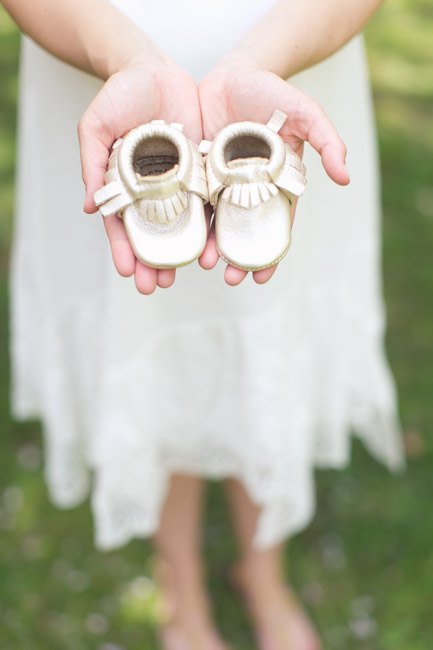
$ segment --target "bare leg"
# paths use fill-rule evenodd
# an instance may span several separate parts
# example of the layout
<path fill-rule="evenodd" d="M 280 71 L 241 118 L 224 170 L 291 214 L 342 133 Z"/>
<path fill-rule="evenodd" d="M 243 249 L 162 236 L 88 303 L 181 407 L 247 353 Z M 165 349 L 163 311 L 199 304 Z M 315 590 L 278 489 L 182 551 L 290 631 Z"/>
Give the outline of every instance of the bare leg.
<path fill-rule="evenodd" d="M 203 481 L 195 477 L 183 475 L 174 475 L 171 480 L 169 492 L 164 505 L 159 528 L 153 540 L 159 556 L 156 571 L 156 577 L 170 611 L 168 623 L 161 629 L 161 640 L 164 650 L 229 650 L 217 632 L 213 623 L 206 591 L 204 571 L 201 555 L 201 533 L 203 494 Z"/>
<path fill-rule="evenodd" d="M 236 480 L 230 479 L 225 482 L 233 518 L 233 523 L 239 544 L 240 560 L 237 566 L 232 567 L 231 578 L 244 597 L 255 629 L 260 650 L 320 650 L 321 644 L 311 623 L 284 580 L 283 556 L 284 546 L 280 545 L 264 550 L 255 549 L 252 543 L 260 508 L 251 501 L 242 485 Z"/>

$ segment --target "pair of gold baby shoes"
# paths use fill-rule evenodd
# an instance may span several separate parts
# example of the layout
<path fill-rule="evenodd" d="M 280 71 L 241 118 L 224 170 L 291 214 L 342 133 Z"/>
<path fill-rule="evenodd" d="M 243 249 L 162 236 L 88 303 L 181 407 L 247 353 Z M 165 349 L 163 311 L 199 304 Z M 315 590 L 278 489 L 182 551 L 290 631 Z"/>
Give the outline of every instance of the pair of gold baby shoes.
<path fill-rule="evenodd" d="M 267 125 L 250 122 L 238 122 L 224 128 L 209 142 L 203 141 L 199 147 L 184 136 L 182 125 L 158 120 L 135 128 L 114 144 L 105 179 L 105 186 L 95 193 L 94 200 L 104 217 L 116 213 L 122 217 L 129 240 L 137 258 L 149 267 L 172 268 L 183 266 L 198 258 L 205 247 L 207 235 L 204 205 L 209 200 L 214 209 L 215 230 L 218 253 L 227 263 L 247 271 L 259 270 L 276 264 L 286 253 L 290 244 L 291 219 L 290 208 L 295 196 L 301 196 L 306 184 L 305 168 L 300 158 L 277 134 L 288 117 L 277 109 Z"/>

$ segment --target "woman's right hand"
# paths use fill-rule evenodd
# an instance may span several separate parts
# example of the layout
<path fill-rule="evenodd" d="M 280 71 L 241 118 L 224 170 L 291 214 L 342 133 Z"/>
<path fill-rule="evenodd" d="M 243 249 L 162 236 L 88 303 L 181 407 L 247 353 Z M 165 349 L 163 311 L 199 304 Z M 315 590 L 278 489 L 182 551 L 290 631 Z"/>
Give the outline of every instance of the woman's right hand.
<path fill-rule="evenodd" d="M 196 83 L 187 72 L 171 61 L 151 64 L 138 60 L 111 76 L 104 85 L 81 118 L 78 129 L 80 145 L 83 180 L 86 188 L 84 211 L 91 214 L 97 211 L 93 198 L 94 192 L 104 185 L 104 179 L 110 153 L 113 143 L 132 128 L 155 119 L 183 123 L 186 136 L 198 143 L 202 138 L 201 116 Z M 155 269 L 146 266 L 137 260 L 127 237 L 122 219 L 114 215 L 103 219 L 110 242 L 114 264 L 120 275 L 127 277 L 134 274 L 137 290 L 144 294 L 151 294 L 157 287 L 166 288 L 172 285 L 175 279 L 175 269 Z"/>

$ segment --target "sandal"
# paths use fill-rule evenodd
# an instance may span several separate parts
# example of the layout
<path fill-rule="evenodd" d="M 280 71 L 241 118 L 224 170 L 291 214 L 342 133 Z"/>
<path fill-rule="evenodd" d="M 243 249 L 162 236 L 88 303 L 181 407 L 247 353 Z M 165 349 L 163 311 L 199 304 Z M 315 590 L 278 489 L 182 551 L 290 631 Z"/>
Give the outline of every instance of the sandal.
<path fill-rule="evenodd" d="M 179 124 L 167 124 L 163 121 L 157 120 L 133 129 L 114 143 L 105 180 L 105 186 L 94 193 L 94 200 L 104 217 L 117 213 L 123 219 L 127 235 L 136 256 L 145 265 L 156 268 L 173 268 L 187 265 L 199 257 L 206 243 L 207 231 L 203 204 L 209 199 L 203 159 L 196 145 L 182 133 L 183 126 Z"/>
<path fill-rule="evenodd" d="M 300 196 L 306 187 L 305 168 L 300 158 L 278 134 L 288 116 L 277 109 L 267 125 L 250 122 L 240 122 L 229 125 L 218 132 L 211 143 L 203 142 L 199 148 L 204 154 L 207 148 L 206 167 L 210 201 L 214 208 L 216 241 L 219 254 L 229 264 L 246 271 L 255 271 L 273 266 L 283 258 L 289 248 L 291 236 L 291 219 L 290 208 L 295 196 Z"/>

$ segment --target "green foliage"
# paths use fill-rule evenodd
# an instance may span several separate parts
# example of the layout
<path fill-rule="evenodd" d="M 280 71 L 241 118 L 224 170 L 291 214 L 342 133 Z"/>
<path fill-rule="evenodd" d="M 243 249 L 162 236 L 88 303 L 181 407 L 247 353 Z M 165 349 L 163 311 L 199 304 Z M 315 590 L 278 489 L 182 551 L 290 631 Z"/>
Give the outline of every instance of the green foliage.
<path fill-rule="evenodd" d="M 0 251 L 4 252 L 10 239 L 10 227 L 13 209 L 13 185 L 15 158 L 16 118 L 17 72 L 19 41 L 15 25 L 5 12 L 0 7 L 0 77 L 1 81 L 0 104 Z"/>
<path fill-rule="evenodd" d="M 430 650 L 433 646 L 431 603 L 433 591 L 433 518 L 430 511 L 433 488 L 433 415 L 430 398 L 433 393 L 432 334 L 433 315 L 431 257 L 433 246 L 433 46 L 433 6 L 430 0 L 388 0 L 367 29 L 367 35 L 376 106 L 382 167 L 384 212 L 384 283 L 389 319 L 388 350 L 400 393 L 400 405 L 408 455 L 408 469 L 403 475 L 391 476 L 355 443 L 352 466 L 344 472 L 327 471 L 318 473 L 318 512 L 312 525 L 291 543 L 288 558 L 291 578 L 317 623 L 328 650 Z M 0 62 L 2 86 L 0 97 L 0 338 L 0 421 L 3 434 L 0 472 L 0 648 L 6 650 L 85 650 L 156 649 L 160 605 L 152 576 L 150 545 L 136 540 L 120 551 L 99 554 L 93 546 L 89 503 L 70 511 L 58 511 L 49 502 L 42 474 L 41 432 L 37 423 L 12 423 L 8 410 L 6 266 L 13 201 L 13 175 L 15 148 L 15 108 L 17 87 L 18 33 L 3 9 L 0 13 Z M 210 484 L 205 536 L 211 592 L 221 629 L 238 650 L 253 647 L 244 611 L 224 578 L 235 549 L 219 485 Z"/>

